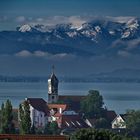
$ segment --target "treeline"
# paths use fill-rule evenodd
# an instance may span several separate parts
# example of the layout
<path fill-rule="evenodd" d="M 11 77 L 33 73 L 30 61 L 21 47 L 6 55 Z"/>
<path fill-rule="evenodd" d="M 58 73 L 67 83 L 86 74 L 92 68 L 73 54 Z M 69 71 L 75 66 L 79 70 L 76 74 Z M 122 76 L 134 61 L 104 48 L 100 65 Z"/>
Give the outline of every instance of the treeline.
<path fill-rule="evenodd" d="M 103 99 L 101 95 L 100 95 L 98 91 L 90 90 L 88 95 L 81 103 L 81 110 L 85 113 L 84 117 L 89 118 L 96 117 L 97 119 L 95 126 L 96 129 L 91 128 L 87 129 L 82 129 L 70 135 L 71 140 L 134 140 L 133 136 L 139 138 L 140 136 L 140 110 L 134 111 L 136 110 L 131 110 L 126 112 L 127 116 L 126 121 L 126 129 L 125 133 L 120 134 L 119 132 L 115 133 L 111 131 L 113 130 L 108 130 L 108 122 L 104 116 L 103 111 L 104 111 L 103 106 Z M 31 123 L 30 112 L 30 108 L 29 104 L 26 100 L 19 105 L 18 114 L 16 117 L 17 121 L 19 124 L 19 129 L 15 128 L 14 119 L 13 108 L 10 100 L 7 100 L 4 104 L 3 102 L 1 106 L 0 119 L 0 132 L 3 134 L 16 134 L 14 133 L 21 134 L 31 134 L 52 135 L 60 135 L 61 130 L 58 126 L 57 122 L 55 122 L 47 123 L 44 130 L 40 130 L 34 126 L 35 125 Z"/>
<path fill-rule="evenodd" d="M 89 129 L 83 129 L 79 130 L 72 135 L 71 134 L 70 140 L 138 140 L 135 138 L 133 138 L 129 136 L 123 136 L 112 132 L 108 130 L 102 129 L 95 129 L 91 128 Z"/>
<path fill-rule="evenodd" d="M 5 104 L 3 103 L 2 102 L 1 109 L 1 133 L 4 134 L 13 134 L 17 131 L 15 131 L 15 127 L 13 121 L 13 114 L 12 109 L 13 111 L 12 106 L 12 105 L 10 101 L 11 100 L 7 100 Z"/>
<path fill-rule="evenodd" d="M 26 101 L 19 105 L 19 132 L 17 132 L 14 125 L 13 120 L 12 104 L 11 104 L 10 100 L 8 100 L 4 103 L 2 103 L 1 108 L 1 133 L 4 134 L 14 134 L 16 133 L 24 135 L 28 134 L 32 134 L 51 135 L 58 135 L 60 134 L 60 130 L 56 122 L 53 122 L 46 125 L 44 132 L 40 131 L 36 131 L 35 126 L 31 124 L 30 112 L 30 108 L 28 102 Z M 104 129 L 98 129 L 88 128 L 86 129 L 82 129 L 78 130 L 69 136 L 69 139 L 72 140 L 137 140 L 129 136 L 123 136 L 112 132 L 112 131 Z"/>
<path fill-rule="evenodd" d="M 0 76 L 0 82 L 47 82 L 48 78 L 49 77 L 41 77 L 27 76 Z"/>
<path fill-rule="evenodd" d="M 58 135 L 60 133 L 60 129 L 58 128 L 58 124 L 56 122 L 48 123 L 46 125 L 44 131 L 38 129 L 33 125 L 35 124 L 31 124 L 30 112 L 30 108 L 29 104 L 26 100 L 19 105 L 19 108 L 17 112 L 13 112 L 13 108 L 10 100 L 7 100 L 4 104 L 3 102 L 1 106 L 0 117 L 0 133 L 3 134 L 36 134 L 47 135 L 45 134 L 52 135 Z M 15 127 L 15 120 L 17 124 L 18 122 L 18 128 Z"/>
<path fill-rule="evenodd" d="M 83 112 L 85 116 L 83 117 L 90 119 L 95 119 L 94 126 L 97 129 L 103 128 L 106 129 L 111 129 L 111 122 L 107 119 L 106 114 L 107 109 L 103 107 L 104 103 L 103 98 L 100 94 L 99 91 L 95 90 L 90 90 L 88 95 L 81 101 L 81 108 L 82 114 Z M 123 130 L 125 130 L 123 134 L 126 134 L 130 136 L 140 137 L 140 110 L 127 110 L 125 114 L 124 120 L 125 118 L 125 123 L 122 125 L 126 125 L 126 128 Z"/>

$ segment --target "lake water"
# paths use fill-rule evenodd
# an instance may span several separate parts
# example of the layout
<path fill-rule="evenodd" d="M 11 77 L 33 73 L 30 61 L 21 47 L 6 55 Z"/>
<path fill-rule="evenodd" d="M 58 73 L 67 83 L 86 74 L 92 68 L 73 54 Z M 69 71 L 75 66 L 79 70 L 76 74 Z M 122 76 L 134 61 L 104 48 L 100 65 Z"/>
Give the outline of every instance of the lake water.
<path fill-rule="evenodd" d="M 128 109 L 140 109 L 140 83 L 59 83 L 59 94 L 64 95 L 85 95 L 89 93 L 87 92 L 91 89 L 99 90 L 104 99 L 105 106 L 109 109 L 115 110 L 118 113 L 123 113 Z M 18 107 L 19 103 L 23 101 L 25 98 L 30 97 L 38 97 L 47 100 L 47 83 L 5 83 L 1 82 L 0 85 L 0 103 L 1 103 L 7 99 L 9 99 L 11 100 L 14 107 Z"/>

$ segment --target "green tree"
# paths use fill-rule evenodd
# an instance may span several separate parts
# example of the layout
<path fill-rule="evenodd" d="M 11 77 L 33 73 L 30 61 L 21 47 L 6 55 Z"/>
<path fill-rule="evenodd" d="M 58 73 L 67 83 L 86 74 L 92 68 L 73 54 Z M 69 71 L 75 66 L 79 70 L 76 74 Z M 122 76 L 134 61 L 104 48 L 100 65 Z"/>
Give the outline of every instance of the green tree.
<path fill-rule="evenodd" d="M 2 103 L 1 110 L 1 133 L 10 134 L 11 133 L 15 133 L 15 128 L 13 122 L 13 116 L 12 109 L 12 105 L 10 101 L 11 100 L 7 100 L 5 104 Z"/>
<path fill-rule="evenodd" d="M 110 127 L 110 123 L 107 121 L 108 120 L 104 118 L 100 118 L 96 120 L 95 124 L 95 128 L 109 128 Z"/>
<path fill-rule="evenodd" d="M 20 124 L 20 133 L 23 134 L 30 134 L 31 126 L 30 110 L 30 109 L 28 101 L 24 101 L 23 103 L 19 105 L 19 116 L 20 122 L 19 120 Z"/>
<path fill-rule="evenodd" d="M 5 118 L 5 114 L 4 103 L 2 103 L 1 108 L 1 117 L 0 124 L 1 122 L 0 128 L 1 126 L 1 130 L 2 132 L 2 128 L 4 124 L 3 125 Z"/>
<path fill-rule="evenodd" d="M 54 121 L 50 123 L 49 128 L 53 135 L 59 134 L 58 133 L 58 125 L 56 121 Z"/>
<path fill-rule="evenodd" d="M 50 124 L 49 123 L 45 125 L 44 134 L 52 134 L 50 128 L 49 129 Z"/>
<path fill-rule="evenodd" d="M 48 124 L 46 124 L 44 132 L 46 134 L 50 134 L 54 135 L 59 134 L 59 129 L 58 125 L 56 121 L 54 121 Z"/>
<path fill-rule="evenodd" d="M 129 131 L 136 135 L 139 135 L 140 137 L 140 110 L 134 111 L 136 110 L 129 110 L 128 112 L 127 110 L 126 116 L 125 120 L 126 118 L 126 126 L 128 130 Z"/>
<path fill-rule="evenodd" d="M 135 139 L 119 135 L 111 132 L 111 131 L 103 129 L 99 130 L 95 129 L 91 129 L 91 128 L 89 129 L 81 129 L 76 132 L 70 136 L 70 140 L 133 140 Z"/>
<path fill-rule="evenodd" d="M 88 95 L 81 101 L 81 111 L 84 112 L 87 118 L 91 118 L 96 117 L 98 118 L 102 116 L 103 110 L 103 103 L 104 105 L 103 101 L 103 97 L 100 95 L 99 91 L 95 90 L 90 90 Z"/>

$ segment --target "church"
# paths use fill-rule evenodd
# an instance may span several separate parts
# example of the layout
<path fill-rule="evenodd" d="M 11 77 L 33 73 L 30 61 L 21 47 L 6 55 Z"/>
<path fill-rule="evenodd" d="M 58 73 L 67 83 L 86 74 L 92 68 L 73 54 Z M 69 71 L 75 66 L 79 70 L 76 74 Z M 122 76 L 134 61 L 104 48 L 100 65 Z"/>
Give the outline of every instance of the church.
<path fill-rule="evenodd" d="M 49 79 L 48 80 L 48 103 L 61 103 L 68 104 L 69 106 L 72 110 L 74 109 L 75 111 L 79 111 L 80 109 L 80 102 L 83 98 L 84 99 L 85 96 L 80 95 L 82 96 L 77 95 L 79 96 L 75 95 L 62 95 L 58 93 L 58 89 L 59 81 L 54 72 L 54 66 L 52 69 L 52 73 Z"/>
<path fill-rule="evenodd" d="M 76 128 L 80 128 L 87 127 L 87 125 L 82 119 L 79 113 L 80 107 L 80 102 L 85 96 L 68 95 L 68 96 L 63 95 L 59 95 L 58 84 L 59 86 L 59 81 L 54 71 L 54 67 L 53 66 L 52 72 L 49 79 L 48 80 L 48 99 L 46 102 L 44 99 L 40 98 L 28 98 L 24 99 L 27 100 L 29 104 L 30 108 L 30 110 L 31 124 L 35 126 L 35 128 L 39 129 L 43 131 L 45 128 L 46 124 L 52 122 L 52 121 L 56 121 L 58 124 L 59 128 L 64 129 L 68 127 L 68 128 L 72 128 L 72 127 Z"/>

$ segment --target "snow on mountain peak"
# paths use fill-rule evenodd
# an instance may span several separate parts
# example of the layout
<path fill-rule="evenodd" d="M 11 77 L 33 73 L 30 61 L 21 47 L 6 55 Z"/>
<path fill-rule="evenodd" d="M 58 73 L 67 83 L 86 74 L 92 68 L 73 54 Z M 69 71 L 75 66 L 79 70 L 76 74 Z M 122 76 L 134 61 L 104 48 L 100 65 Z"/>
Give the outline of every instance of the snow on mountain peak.
<path fill-rule="evenodd" d="M 81 26 L 77 28 L 77 32 L 78 31 L 82 30 L 83 26 Z"/>
<path fill-rule="evenodd" d="M 20 33 L 21 32 L 28 32 L 32 30 L 32 27 L 30 25 L 26 24 L 24 25 L 19 28 Z"/>
<path fill-rule="evenodd" d="M 99 26 L 95 26 L 96 33 L 97 32 L 101 32 L 101 28 Z"/>
<path fill-rule="evenodd" d="M 127 25 L 131 30 L 136 29 L 139 27 L 138 20 L 134 18 L 130 19 L 127 23 Z"/>

